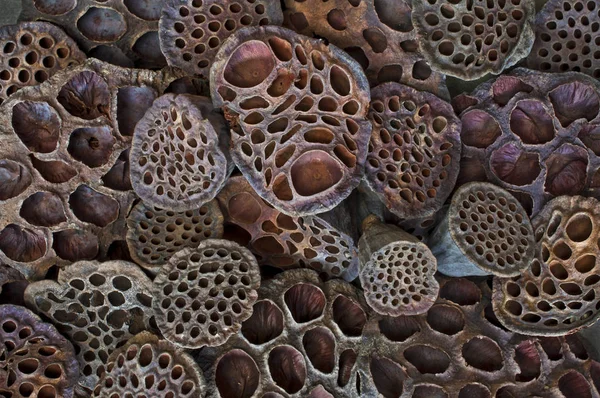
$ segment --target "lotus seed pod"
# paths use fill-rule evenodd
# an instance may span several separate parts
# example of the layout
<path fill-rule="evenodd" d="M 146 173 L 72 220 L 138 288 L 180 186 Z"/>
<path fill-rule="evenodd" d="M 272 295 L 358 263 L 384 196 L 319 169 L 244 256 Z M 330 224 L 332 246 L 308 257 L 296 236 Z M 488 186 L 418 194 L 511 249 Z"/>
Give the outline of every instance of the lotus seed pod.
<path fill-rule="evenodd" d="M 533 224 L 539 255 L 518 278 L 494 278 L 494 310 L 499 320 L 509 329 L 522 334 L 555 336 L 573 333 L 580 329 L 594 324 L 600 316 L 597 301 L 600 291 L 600 203 L 594 198 L 560 196 L 550 201 L 534 219 Z"/>
<path fill-rule="evenodd" d="M 223 109 L 232 129 L 231 147 L 233 160 L 258 194 L 280 211 L 293 216 L 314 214 L 326 211 L 338 205 L 358 184 L 362 177 L 371 127 L 365 118 L 370 98 L 368 84 L 360 66 L 346 54 L 334 46 L 298 35 L 289 30 L 277 27 L 267 26 L 240 30 L 230 37 L 221 47 L 211 70 L 211 92 L 214 105 Z"/>
<path fill-rule="evenodd" d="M 525 211 L 516 198 L 506 191 L 490 183 L 469 183 L 460 187 L 453 196 L 448 212 L 432 234 L 429 240 L 432 252 L 437 258 L 439 272 L 451 276 L 481 276 L 493 274 L 499 276 L 517 276 L 530 266 L 535 256 L 535 242 L 532 226 Z"/>

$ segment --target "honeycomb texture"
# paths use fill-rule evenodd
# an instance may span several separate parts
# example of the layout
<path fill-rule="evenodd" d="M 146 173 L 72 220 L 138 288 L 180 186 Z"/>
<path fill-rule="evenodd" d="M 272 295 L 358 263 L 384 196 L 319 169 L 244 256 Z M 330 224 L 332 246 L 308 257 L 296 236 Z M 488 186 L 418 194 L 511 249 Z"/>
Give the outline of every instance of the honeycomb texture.
<path fill-rule="evenodd" d="M 269 265 L 283 269 L 300 268 L 311 268 L 328 277 L 339 277 L 351 282 L 358 276 L 358 260 L 357 251 L 352 238 L 333 227 L 324 220 L 316 216 L 291 217 L 275 209 L 262 199 L 242 176 L 231 177 L 217 198 L 225 216 L 224 237 L 249 248 L 254 253 L 260 265 Z"/>
<path fill-rule="evenodd" d="M 440 72 L 466 80 L 475 80 L 489 73 L 498 74 L 528 55 L 534 41 L 534 35 L 532 27 L 535 11 L 534 0 L 480 0 L 476 1 L 436 0 L 414 0 L 412 18 L 417 33 L 419 45 L 432 68 Z"/>
<path fill-rule="evenodd" d="M 268 26 L 243 29 L 231 36 L 221 47 L 211 70 L 211 89 L 214 106 L 223 108 L 232 128 L 231 148 L 233 160 L 259 195 L 279 210 L 291 215 L 307 215 L 326 211 L 334 207 L 350 194 L 362 177 L 371 127 L 365 118 L 370 97 L 367 81 L 359 65 L 346 54 L 334 46 L 298 35 L 288 29 Z"/>
<path fill-rule="evenodd" d="M 23 88 L 9 98 L 2 106 L 0 133 L 2 144 L 0 151 L 0 213 L 7 216 L 0 218 L 0 260 L 18 269 L 28 278 L 40 279 L 49 267 L 57 262 L 59 266 L 80 260 L 88 260 L 104 256 L 115 239 L 123 239 L 126 231 L 125 219 L 134 197 L 129 178 L 127 152 L 135 124 L 154 100 L 176 76 L 166 73 L 124 69 L 91 59 L 83 65 L 58 73 L 39 86 Z"/>
<path fill-rule="evenodd" d="M 512 73 L 483 84 L 468 96 L 459 96 L 455 102 L 462 121 L 461 137 L 463 145 L 461 168 L 458 180 L 487 180 L 508 190 L 519 199 L 530 215 L 536 215 L 546 202 L 556 196 L 583 194 L 597 196 L 600 191 L 600 147 L 597 143 L 600 132 L 600 82 L 580 73 L 549 74 L 516 68 Z"/>
<path fill-rule="evenodd" d="M 112 353 L 107 363 L 106 370 L 94 391 L 93 397 L 104 398 L 126 397 L 131 396 L 135 397 L 148 396 L 164 398 L 170 397 L 193 398 L 204 396 L 204 381 L 200 370 L 189 354 L 174 347 L 168 342 L 148 332 L 142 332 L 129 340 L 125 345 Z"/>
<path fill-rule="evenodd" d="M 57 327 L 75 345 L 79 364 L 79 386 L 85 390 L 93 390 L 105 370 L 109 355 L 133 336 L 149 328 L 152 298 L 149 294 L 153 284 L 148 278 L 135 264 L 123 261 L 109 261 L 104 263 L 90 262 L 79 262 L 59 272 L 58 281 L 44 280 L 30 284 L 25 293 L 27 306 L 47 316 Z"/>
<path fill-rule="evenodd" d="M 542 10 L 536 15 L 534 24 L 535 40 L 532 50 L 527 59 L 527 64 L 530 68 L 547 72 L 563 72 L 570 71 L 581 72 L 600 79 L 600 54 L 598 50 L 600 46 L 600 40 L 598 36 L 600 29 L 600 2 L 596 0 L 582 1 L 560 1 L 552 0 L 546 2 Z"/>
<path fill-rule="evenodd" d="M 449 104 L 429 93 L 423 92 L 395 83 L 387 83 L 374 88 L 371 92 L 372 99 L 369 115 L 373 129 L 368 149 L 366 169 L 366 178 L 370 186 L 391 211 L 399 217 L 405 219 L 411 219 L 433 216 L 442 206 L 454 188 L 459 168 L 461 147 L 460 142 L 460 121 Z"/>
<path fill-rule="evenodd" d="M 178 346 L 186 348 L 199 348 L 203 346 L 213 346 L 222 344 L 240 329 L 242 323 L 252 315 L 252 307 L 257 298 L 257 292 L 261 281 L 259 268 L 256 260 L 249 250 L 233 242 L 219 239 L 209 239 L 200 243 L 197 248 L 186 248 L 176 253 L 161 269 L 154 281 L 154 300 L 153 305 L 158 326 L 165 338 Z"/>
<path fill-rule="evenodd" d="M 3 26 L 0 30 L 0 46 L 2 50 L 0 60 L 0 104 L 22 87 L 41 84 L 58 71 L 70 66 L 82 63 L 86 57 L 79 49 L 73 40 L 64 33 L 59 27 L 43 22 L 25 22 L 17 25 Z"/>
<path fill-rule="evenodd" d="M 220 239 L 223 235 L 223 216 L 216 199 L 202 205 L 196 209 L 183 212 L 176 212 L 155 207 L 148 205 L 141 201 L 134 206 L 127 218 L 127 243 L 132 256 L 138 264 L 151 273 L 155 275 L 168 260 L 177 252 L 186 247 L 196 248 L 201 241 L 210 238 Z"/>
<path fill-rule="evenodd" d="M 579 329 L 593 324 L 600 316 L 600 203 L 594 198 L 573 197 L 561 196 L 550 201 L 533 221 L 534 230 L 539 250 L 539 257 L 520 277 L 508 279 L 496 278 L 494 282 L 494 309 L 499 319 L 507 328 L 519 333 L 530 335 L 563 335 L 573 333 Z"/>
<path fill-rule="evenodd" d="M 158 29 L 158 22 L 163 4 L 163 0 L 104 0 L 99 2 L 91 0 L 21 0 L 22 6 L 21 21 L 32 21 L 41 20 L 50 22 L 62 28 L 89 55 L 107 62 L 124 67 L 159 68 L 166 66 L 166 61 L 160 49 Z"/>
<path fill-rule="evenodd" d="M 283 21 L 283 17 L 279 1 L 273 0 L 242 0 L 225 2 L 217 0 L 168 0 L 162 10 L 159 28 L 160 44 L 169 65 L 179 67 L 189 74 L 194 75 L 208 76 L 216 55 L 222 43 L 237 30 L 248 26 L 281 25 Z"/>
<path fill-rule="evenodd" d="M 402 0 L 332 0 L 325 2 L 318 0 L 285 0 L 286 11 L 284 13 L 285 25 L 304 35 L 326 38 L 329 42 L 343 49 L 360 63 L 366 74 L 371 86 L 389 82 L 401 83 L 422 91 L 430 92 L 443 98 L 449 98 L 444 75 L 433 71 L 419 51 L 418 38 L 411 20 L 411 3 Z"/>
<path fill-rule="evenodd" d="M 0 396 L 19 398 L 25 397 L 56 398 L 73 398 L 74 388 L 78 378 L 78 366 L 73 347 L 52 325 L 44 322 L 37 316 L 26 308 L 13 305 L 0 305 Z"/>

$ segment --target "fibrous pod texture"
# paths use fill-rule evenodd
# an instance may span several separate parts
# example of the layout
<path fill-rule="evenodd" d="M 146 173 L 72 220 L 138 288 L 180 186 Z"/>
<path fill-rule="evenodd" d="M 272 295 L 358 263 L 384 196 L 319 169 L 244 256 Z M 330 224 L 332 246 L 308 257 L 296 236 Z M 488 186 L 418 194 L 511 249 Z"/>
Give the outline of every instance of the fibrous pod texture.
<path fill-rule="evenodd" d="M 420 52 L 417 34 L 411 20 L 411 1 L 397 0 L 332 0 L 324 2 L 320 0 L 285 0 L 285 25 L 300 33 L 310 37 L 315 36 L 326 38 L 329 42 L 343 49 L 359 62 L 366 74 L 372 87 L 387 82 L 396 82 L 410 86 L 420 91 L 427 91 L 444 98 L 449 98 L 443 74 L 433 71 Z"/>
<path fill-rule="evenodd" d="M 438 261 L 438 270 L 445 275 L 454 276 L 484 275 L 511 276 L 520 275 L 534 260 L 536 247 L 532 225 L 523 207 L 510 193 L 492 184 L 475 182 L 463 185 L 454 194 L 447 215 L 436 228 L 430 239 L 431 249 Z"/>
<path fill-rule="evenodd" d="M 5 101 L 7 97 L 23 87 L 41 84 L 57 72 L 69 66 L 78 64 L 84 61 L 86 57 L 79 49 L 73 40 L 69 37 L 59 28 L 48 23 L 40 22 L 25 22 L 17 25 L 3 26 L 0 30 L 0 47 L 2 51 L 0 55 L 0 104 Z"/>
<path fill-rule="evenodd" d="M 170 0 L 165 3 L 162 12 L 159 27 L 160 44 L 169 65 L 179 67 L 189 74 L 194 75 L 208 76 L 216 55 L 223 42 L 236 31 L 247 26 L 280 25 L 283 21 L 283 16 L 279 0 L 242 0 L 225 2 L 218 0 L 188 0 L 184 1 L 176 0 Z"/>
<path fill-rule="evenodd" d="M 212 200 L 195 209 L 182 212 L 176 212 L 155 207 L 148 205 L 141 201 L 134 206 L 127 218 L 127 242 L 131 255 L 138 264 L 153 274 L 157 273 L 166 262 L 177 252 L 186 247 L 196 248 L 201 241 L 209 238 L 220 239 L 223 235 L 223 215 L 216 200 Z"/>
<path fill-rule="evenodd" d="M 133 336 L 149 328 L 152 313 L 150 292 L 153 283 L 135 264 L 123 261 L 110 261 L 105 263 L 89 262 L 79 262 L 59 272 L 58 281 L 44 280 L 29 285 L 25 293 L 27 306 L 47 316 L 77 347 L 77 357 L 80 369 L 79 384 L 83 389 L 92 390 L 105 370 L 109 355 Z"/>
<path fill-rule="evenodd" d="M 556 196 L 586 194 L 597 196 L 600 191 L 600 149 L 598 138 L 600 134 L 600 82 L 580 73 L 551 74 L 516 68 L 511 74 L 501 76 L 480 86 L 470 95 L 457 97 L 462 125 L 461 138 L 463 145 L 462 162 L 459 180 L 476 178 L 486 179 L 508 190 L 518 198 L 530 214 L 536 215 L 546 202 Z"/>
<path fill-rule="evenodd" d="M 148 0 L 144 1 L 130 0 L 107 0 L 99 2 L 88 0 L 22 0 L 22 12 L 19 18 L 23 21 L 41 20 L 51 22 L 63 28 L 79 45 L 87 54 L 107 62 L 121 66 L 132 67 L 157 68 L 166 66 L 166 61 L 160 49 L 158 30 L 158 22 L 163 4 L 163 0 Z"/>
<path fill-rule="evenodd" d="M 153 305 L 158 326 L 165 338 L 176 345 L 186 348 L 199 348 L 203 346 L 213 346 L 225 343 L 230 336 L 238 332 L 242 323 L 252 315 L 252 307 L 258 296 L 257 291 L 260 286 L 260 272 L 256 260 L 249 250 L 233 242 L 219 239 L 209 239 L 200 243 L 197 248 L 186 248 L 176 253 L 160 271 L 154 281 L 154 298 Z"/>
<path fill-rule="evenodd" d="M 176 348 L 166 340 L 161 340 L 156 336 L 148 332 L 142 332 L 129 340 L 126 344 L 113 352 L 107 362 L 106 371 L 102 376 L 92 396 L 97 398 L 134 397 L 147 396 L 165 398 L 171 397 L 196 398 L 204 396 L 204 382 L 203 377 L 198 366 L 189 354 Z"/>
<path fill-rule="evenodd" d="M 368 83 L 359 65 L 346 54 L 334 46 L 302 36 L 283 28 L 267 26 L 243 29 L 230 37 L 221 47 L 211 70 L 211 90 L 214 107 L 222 107 L 233 129 L 231 144 L 233 159 L 258 194 L 279 210 L 291 215 L 307 215 L 326 211 L 334 207 L 350 194 L 362 177 L 371 127 L 365 118 L 370 97 Z"/>
<path fill-rule="evenodd" d="M 475 1 L 435 0 L 413 0 L 412 20 L 417 32 L 418 42 L 425 57 L 433 68 L 439 72 L 458 77 L 465 80 L 475 80 L 489 73 L 498 74 L 528 55 L 534 40 L 532 25 L 535 12 L 534 0 L 479 0 Z"/>
<path fill-rule="evenodd" d="M 508 328 L 516 332 L 529 335 L 561 335 L 573 333 L 582 328 L 593 324 L 600 315 L 600 215 L 600 203 L 594 198 L 573 197 L 561 196 L 550 201 L 533 221 L 534 230 L 539 251 L 539 256 L 521 276 L 516 278 L 496 278 L 494 282 L 494 309 L 499 320 Z"/>
<path fill-rule="evenodd" d="M 430 93 L 420 92 L 409 87 L 394 83 L 387 83 L 374 88 L 371 92 L 372 99 L 369 115 L 373 128 L 368 150 L 366 169 L 366 178 L 370 186 L 392 212 L 402 219 L 410 219 L 432 216 L 444 203 L 454 188 L 459 169 L 461 148 L 460 139 L 461 121 L 455 116 L 451 105 Z"/>
<path fill-rule="evenodd" d="M 600 44 L 598 37 L 600 29 L 600 2 L 596 0 L 578 1 L 551 0 L 546 2 L 542 10 L 536 15 L 534 24 L 535 40 L 532 50 L 527 59 L 527 66 L 533 69 L 549 72 L 561 72 L 572 71 L 581 72 L 600 79 L 600 54 L 597 49 Z"/>
<path fill-rule="evenodd" d="M 145 203 L 175 211 L 183 211 L 195 209 L 214 198 L 224 183 L 227 176 L 228 167 L 226 158 L 219 148 L 219 137 L 209 120 L 204 117 L 200 108 L 194 104 L 195 97 L 186 95 L 165 94 L 154 102 L 152 106 L 136 125 L 130 152 L 131 177 L 134 190 Z"/>
<path fill-rule="evenodd" d="M 24 397 L 67 398 L 73 397 L 74 387 L 78 378 L 78 366 L 73 347 L 52 325 L 44 322 L 36 315 L 26 308 L 13 305 L 0 305 L 0 395 L 4 397 L 11 397 L 20 398 Z"/>
<path fill-rule="evenodd" d="M 247 247 L 253 252 L 261 265 L 269 265 L 283 269 L 300 268 L 311 268 L 329 277 L 339 277 L 351 282 L 358 274 L 358 259 L 357 250 L 351 237 L 341 232 L 319 217 L 315 216 L 293 217 L 276 210 L 262 199 L 242 176 L 231 177 L 217 198 L 225 216 L 224 237 Z"/>

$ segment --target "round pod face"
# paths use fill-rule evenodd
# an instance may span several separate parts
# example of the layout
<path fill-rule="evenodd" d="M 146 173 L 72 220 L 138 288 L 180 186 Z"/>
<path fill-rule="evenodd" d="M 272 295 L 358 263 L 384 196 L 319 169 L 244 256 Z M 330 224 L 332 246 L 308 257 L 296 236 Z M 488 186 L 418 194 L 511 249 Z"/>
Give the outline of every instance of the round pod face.
<path fill-rule="evenodd" d="M 432 216 L 444 204 L 454 187 L 458 173 L 461 152 L 460 133 L 461 123 L 455 115 L 451 105 L 431 94 L 417 91 L 409 87 L 394 83 L 386 83 L 371 90 L 372 99 L 369 115 L 373 128 L 368 150 L 366 169 L 366 176 L 369 184 L 393 213 L 404 219 L 411 219 Z"/>
<path fill-rule="evenodd" d="M 535 14 L 534 2 L 530 0 L 490 0 L 484 3 L 465 1 L 433 0 L 427 1 L 413 0 L 412 18 L 423 54 L 435 70 L 466 80 L 475 80 L 489 73 L 499 74 L 505 69 L 513 65 L 528 54 L 533 44 L 534 36 L 531 25 Z"/>
<path fill-rule="evenodd" d="M 535 241 L 531 224 L 525 211 L 516 198 L 506 191 L 492 184 L 486 183 L 472 183 L 461 186 L 454 194 L 448 214 L 449 231 L 455 243 L 470 261 L 486 272 L 499 276 L 517 276 L 525 269 L 530 266 L 535 254 Z"/>
<path fill-rule="evenodd" d="M 161 270 L 154 280 L 154 297 L 153 306 L 158 326 L 164 336 L 171 342 L 181 347 L 190 348 L 219 345 L 225 343 L 229 337 L 239 331 L 242 322 L 252 315 L 252 306 L 258 297 L 257 290 L 260 285 L 260 272 L 256 260 L 249 251 L 233 242 L 219 239 L 204 240 L 196 249 L 186 248 L 175 254 Z"/>
<path fill-rule="evenodd" d="M 335 207 L 357 186 L 362 176 L 371 126 L 365 119 L 370 98 L 368 84 L 360 66 L 347 55 L 334 46 L 298 35 L 286 29 L 271 26 L 244 29 L 231 36 L 221 48 L 211 71 L 211 85 L 213 104 L 224 109 L 232 129 L 232 158 L 258 194 L 279 210 L 291 215 L 305 215 L 319 213 Z"/>

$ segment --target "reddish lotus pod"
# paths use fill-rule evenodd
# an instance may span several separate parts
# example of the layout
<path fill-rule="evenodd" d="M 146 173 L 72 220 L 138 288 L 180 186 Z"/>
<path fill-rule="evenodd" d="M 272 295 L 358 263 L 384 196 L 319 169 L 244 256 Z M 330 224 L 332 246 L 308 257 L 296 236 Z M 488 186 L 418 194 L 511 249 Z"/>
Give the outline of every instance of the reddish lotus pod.
<path fill-rule="evenodd" d="M 371 127 L 365 118 L 370 98 L 368 84 L 360 66 L 346 54 L 334 46 L 302 36 L 283 28 L 267 26 L 245 29 L 234 34 L 222 45 L 211 71 L 211 86 L 213 103 L 224 110 L 232 128 L 231 148 L 234 161 L 259 195 L 279 210 L 291 215 L 308 215 L 326 211 L 334 207 L 350 194 L 362 177 Z"/>

